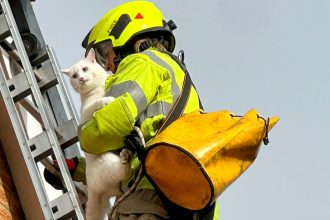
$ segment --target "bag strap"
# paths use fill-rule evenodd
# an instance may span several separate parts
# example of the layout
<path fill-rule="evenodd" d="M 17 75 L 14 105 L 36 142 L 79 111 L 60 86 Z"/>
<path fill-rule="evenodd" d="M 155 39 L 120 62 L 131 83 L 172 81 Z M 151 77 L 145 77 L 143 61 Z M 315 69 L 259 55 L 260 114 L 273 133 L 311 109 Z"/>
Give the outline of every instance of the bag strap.
<path fill-rule="evenodd" d="M 166 54 L 170 56 L 180 67 L 184 72 L 184 78 L 181 92 L 175 101 L 164 121 L 160 128 L 157 130 L 156 135 L 158 134 L 167 127 L 184 113 L 184 110 L 188 101 L 190 94 L 191 87 L 194 86 L 192 82 L 191 78 L 186 68 L 184 63 L 176 56 L 169 52 L 165 51 L 159 51 Z M 139 159 L 143 162 L 146 152 L 146 150 L 141 142 L 140 137 L 135 129 L 130 133 L 132 134 L 127 135 L 125 139 L 124 138 L 125 147 L 133 151 L 136 151 Z M 203 108 L 200 101 L 199 102 L 200 108 Z"/>
<path fill-rule="evenodd" d="M 183 114 L 190 95 L 190 91 L 192 86 L 195 87 L 192 81 L 188 71 L 186 68 L 184 61 L 184 52 L 182 49 L 179 53 L 179 57 L 176 56 L 169 52 L 165 51 L 159 51 L 166 54 L 170 56 L 180 67 L 184 72 L 185 74 L 183 82 L 183 84 L 181 92 L 168 114 L 164 122 L 157 132 L 156 135 L 166 128 L 168 126 L 177 119 Z M 199 105 L 200 109 L 204 109 L 203 108 L 200 98 L 198 98 L 199 100 Z"/>
<path fill-rule="evenodd" d="M 190 93 L 192 82 L 189 74 L 186 69 L 185 71 L 185 75 L 183 83 L 183 87 L 181 92 L 177 99 L 173 105 L 169 113 L 161 127 L 158 130 L 156 134 L 157 134 L 163 130 L 167 127 L 173 122 L 180 117 L 183 113 L 189 98 L 190 94 Z"/>
<path fill-rule="evenodd" d="M 184 110 L 188 101 L 190 94 L 191 87 L 194 86 L 192 82 L 191 78 L 183 62 L 176 56 L 166 51 L 160 51 L 169 55 L 172 59 L 176 61 L 176 62 L 184 72 L 184 78 L 181 92 L 173 105 L 160 128 L 157 130 L 156 135 L 158 134 L 167 127 L 184 113 Z M 137 153 L 137 155 L 140 161 L 144 161 L 145 153 L 146 155 L 146 151 L 138 133 L 135 129 L 124 139 L 125 147 L 134 152 L 135 150 Z M 201 109 L 203 108 L 200 101 L 199 103 Z"/>

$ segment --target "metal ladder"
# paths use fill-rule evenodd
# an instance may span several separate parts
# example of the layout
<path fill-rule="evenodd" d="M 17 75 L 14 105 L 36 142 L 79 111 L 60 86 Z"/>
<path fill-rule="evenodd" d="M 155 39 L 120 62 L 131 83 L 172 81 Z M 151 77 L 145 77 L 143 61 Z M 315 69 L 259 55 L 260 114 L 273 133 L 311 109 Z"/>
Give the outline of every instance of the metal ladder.
<path fill-rule="evenodd" d="M 37 38 L 32 34 L 21 33 L 15 19 L 14 13 L 15 7 L 11 7 L 11 0 L 0 0 L 1 5 L 0 22 L 0 43 L 1 55 L 5 52 L 10 59 L 15 61 L 15 66 L 9 62 L 9 69 L 17 69 L 13 73 L 9 74 L 8 65 L 4 65 L 3 57 L 0 66 L 0 88 L 2 96 L 22 154 L 30 177 L 32 182 L 45 219 L 85 219 L 81 203 L 74 183 L 65 162 L 63 150 L 77 142 L 77 122 L 75 112 L 68 95 L 53 51 L 50 47 L 46 46 L 40 48 L 41 35 Z M 53 168 L 49 158 L 51 156 L 57 160 L 58 167 L 57 171 L 61 178 L 65 189 L 62 195 L 51 201 L 49 200 L 38 165 L 41 163 L 49 169 Z M 20 114 L 20 110 L 18 106 L 23 106 L 40 124 L 42 128 L 42 132 L 32 138 L 28 137 L 27 130 Z M 68 115 L 68 120 L 58 120 L 54 114 L 59 104 L 62 106 L 61 114 Z M 50 97 L 54 97 L 58 97 L 55 107 Z M 30 5 L 29 1 L 20 0 L 25 4 Z M 37 48 L 40 53 L 33 54 Z"/>

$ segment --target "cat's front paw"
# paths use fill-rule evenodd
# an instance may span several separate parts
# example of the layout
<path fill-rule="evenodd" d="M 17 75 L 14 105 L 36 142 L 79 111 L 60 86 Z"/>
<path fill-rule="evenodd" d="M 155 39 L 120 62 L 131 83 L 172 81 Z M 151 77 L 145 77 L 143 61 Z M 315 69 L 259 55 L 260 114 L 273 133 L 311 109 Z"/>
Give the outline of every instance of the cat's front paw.
<path fill-rule="evenodd" d="M 120 153 L 119 156 L 120 154 L 120 160 L 122 164 L 126 164 L 130 162 L 133 152 L 125 148 L 123 148 Z"/>
<path fill-rule="evenodd" d="M 103 97 L 99 100 L 101 107 L 103 107 L 112 102 L 116 99 L 115 98 L 111 96 L 106 96 L 108 97 Z"/>

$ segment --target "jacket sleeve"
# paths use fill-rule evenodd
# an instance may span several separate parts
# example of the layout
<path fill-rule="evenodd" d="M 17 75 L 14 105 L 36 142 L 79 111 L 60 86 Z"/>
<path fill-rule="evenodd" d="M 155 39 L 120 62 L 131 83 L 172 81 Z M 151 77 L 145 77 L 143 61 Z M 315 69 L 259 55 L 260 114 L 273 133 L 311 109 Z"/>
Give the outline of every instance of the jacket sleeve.
<path fill-rule="evenodd" d="M 147 58 L 140 54 L 136 54 L 125 58 L 120 64 L 116 73 L 111 80 L 107 80 L 110 88 L 106 95 L 116 97 L 114 101 L 110 103 L 101 109 L 95 112 L 92 119 L 84 124 L 79 132 L 81 148 L 85 151 L 94 154 L 100 154 L 111 150 L 115 150 L 123 147 L 124 137 L 131 133 L 134 125 L 139 114 L 144 111 L 156 96 L 159 86 L 168 77 L 163 76 L 168 74 L 166 70 L 149 61 Z"/>

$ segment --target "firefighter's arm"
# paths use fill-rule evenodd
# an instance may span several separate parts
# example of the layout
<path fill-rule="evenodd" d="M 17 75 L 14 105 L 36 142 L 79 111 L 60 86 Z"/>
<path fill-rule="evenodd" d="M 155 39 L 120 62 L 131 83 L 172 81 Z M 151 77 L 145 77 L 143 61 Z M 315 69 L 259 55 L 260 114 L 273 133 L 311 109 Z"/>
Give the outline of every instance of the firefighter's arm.
<path fill-rule="evenodd" d="M 95 112 L 92 119 L 83 125 L 80 131 L 80 140 L 81 148 L 85 151 L 94 154 L 100 154 L 107 151 L 119 149 L 124 146 L 124 137 L 131 133 L 134 125 L 139 114 L 146 109 L 157 93 L 158 86 L 162 81 L 164 71 L 156 67 L 142 56 L 132 56 L 131 58 L 123 60 L 112 80 L 107 83 L 111 83 L 110 90 L 106 95 L 118 97 L 113 101 L 101 109 Z M 119 68 L 124 66 L 126 68 Z"/>
<path fill-rule="evenodd" d="M 82 126 L 80 133 L 80 144 L 82 149 L 87 152 L 94 154 L 100 154 L 110 150 L 115 150 L 123 147 L 123 141 L 125 136 L 129 134 L 132 130 L 135 122 L 134 117 L 137 114 L 135 105 L 133 101 L 128 93 L 127 93 L 117 98 L 111 103 L 101 109 L 94 114 L 93 118 Z"/>

